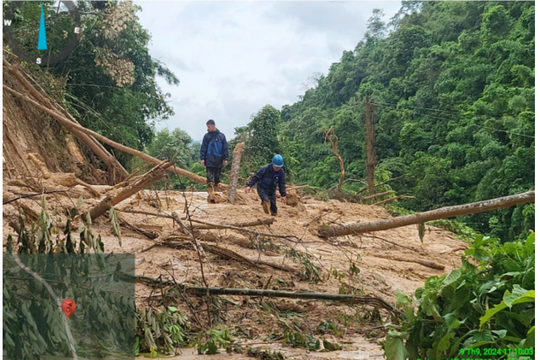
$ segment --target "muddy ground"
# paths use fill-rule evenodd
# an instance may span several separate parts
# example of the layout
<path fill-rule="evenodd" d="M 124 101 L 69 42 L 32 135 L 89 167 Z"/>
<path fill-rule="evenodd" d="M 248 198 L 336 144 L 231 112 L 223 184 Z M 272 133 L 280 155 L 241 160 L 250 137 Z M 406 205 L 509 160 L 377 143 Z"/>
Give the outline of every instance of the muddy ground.
<path fill-rule="evenodd" d="M 341 293 L 377 296 L 395 305 L 395 293 L 398 289 L 409 296 L 430 276 L 440 276 L 459 266 L 466 244 L 449 233 L 428 225 L 422 243 L 419 238 L 417 227 L 412 226 L 360 235 L 324 240 L 316 235 L 317 228 L 322 225 L 368 222 L 391 218 L 383 207 L 340 202 L 334 199 L 324 203 L 305 196 L 296 208 L 278 202 L 279 214 L 272 225 L 249 227 L 262 233 L 290 235 L 287 239 L 244 233 L 229 229 L 201 230 L 216 235 L 217 245 L 239 254 L 255 263 L 263 262 L 290 269 L 285 271 L 266 265 L 255 266 L 206 252 L 204 267 L 205 278 L 210 287 L 268 289 L 297 292 Z M 230 329 L 236 340 L 244 345 L 279 351 L 289 359 L 383 359 L 380 343 L 384 338 L 384 331 L 379 328 L 391 318 L 385 310 L 378 310 L 371 306 L 350 306 L 314 300 L 244 298 L 235 296 L 226 296 L 231 302 L 223 304 L 223 310 L 220 315 L 222 324 Z M 93 231 L 102 235 L 106 252 L 136 254 L 136 274 L 174 280 L 190 285 L 200 285 L 202 281 L 197 253 L 188 241 L 184 247 L 174 249 L 160 245 L 143 252 L 155 241 L 127 228 L 122 228 L 122 247 L 118 242 L 107 219 L 102 217 L 93 224 Z M 139 228 L 158 233 L 160 238 L 179 233 L 179 227 L 170 219 L 129 212 L 134 211 L 176 213 L 181 217 L 186 217 L 186 204 L 182 192 L 168 191 L 146 191 L 120 203 L 116 208 L 123 219 Z M 264 213 L 256 194 L 242 194 L 243 199 L 240 204 L 233 205 L 226 203 L 208 204 L 205 193 L 186 193 L 189 213 L 192 218 L 215 224 L 227 224 L 269 218 Z M 284 322 L 304 332 L 339 343 L 344 349 L 332 352 L 308 352 L 304 349 L 293 348 L 279 340 L 268 340 L 269 336 L 283 334 Z M 39 200 L 30 198 L 4 205 L 4 252 L 7 234 L 14 234 L 8 223 L 15 218 L 21 204 L 39 214 L 40 209 Z M 60 194 L 51 194 L 46 197 L 50 208 L 71 208 L 77 199 L 70 199 Z M 153 289 L 143 284 L 136 284 L 136 300 L 139 306 L 147 305 Z M 316 328 L 323 321 L 334 323 L 343 333 L 342 335 L 318 334 Z M 191 359 L 196 357 L 196 349 L 183 349 L 176 359 Z M 244 354 L 221 354 L 208 357 L 219 359 L 248 359 Z M 198 316 L 204 317 L 206 308 L 200 299 L 192 298 Z M 445 270 L 437 270 L 413 261 L 430 261 L 443 266 Z M 85 196 L 83 208 L 97 203 L 98 199 Z M 300 258 L 291 256 L 292 249 L 309 261 L 302 264 Z M 181 301 L 174 305 L 189 314 L 186 304 Z M 108 187 L 97 187 L 105 192 Z"/>

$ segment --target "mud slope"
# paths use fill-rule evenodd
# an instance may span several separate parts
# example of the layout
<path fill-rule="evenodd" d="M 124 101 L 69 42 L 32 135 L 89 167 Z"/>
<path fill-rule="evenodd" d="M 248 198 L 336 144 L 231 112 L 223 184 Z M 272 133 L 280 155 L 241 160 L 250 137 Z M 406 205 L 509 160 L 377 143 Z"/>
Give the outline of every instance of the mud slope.
<path fill-rule="evenodd" d="M 216 245 L 234 252 L 254 262 L 272 264 L 258 267 L 207 252 L 204 267 L 206 280 L 210 286 L 233 288 L 269 289 L 298 292 L 342 293 L 375 295 L 394 305 L 396 289 L 410 295 L 430 276 L 446 274 L 460 265 L 460 258 L 467 245 L 442 229 L 427 226 L 423 244 L 419 239 L 416 225 L 368 234 L 324 240 L 316 236 L 317 227 L 323 224 L 340 224 L 375 221 L 392 217 L 382 207 L 347 203 L 335 201 L 323 202 L 305 198 L 300 207 L 291 207 L 279 204 L 279 214 L 272 225 L 251 227 L 261 233 L 289 235 L 287 239 L 242 233 L 231 229 L 201 230 L 213 234 L 218 242 L 204 241 L 205 244 Z M 282 351 L 288 357 L 298 359 L 382 359 L 382 350 L 376 342 L 381 340 L 385 332 L 365 330 L 380 325 L 390 318 L 386 310 L 375 311 L 372 306 L 351 306 L 326 302 L 272 298 L 247 298 L 227 296 L 233 303 L 224 304 L 221 315 L 222 324 L 237 331 L 236 340 L 256 346 Z M 110 224 L 102 217 L 93 224 L 94 232 L 102 235 L 106 252 L 136 254 L 136 274 L 171 279 L 190 285 L 201 285 L 200 265 L 190 241 L 176 249 L 160 246 L 144 251 L 154 242 L 134 231 L 122 228 L 122 248 L 112 233 Z M 162 239 L 172 234 L 179 234 L 179 228 L 169 219 L 130 212 L 135 211 L 175 213 L 184 218 L 186 205 L 182 192 L 146 191 L 126 200 L 117 206 L 120 216 L 131 224 L 143 229 L 156 231 Z M 246 195 L 242 205 L 218 204 L 207 204 L 206 193 L 188 193 L 187 204 L 192 218 L 216 224 L 226 224 L 267 218 L 255 194 Z M 283 334 L 283 322 L 296 321 L 302 332 L 315 334 L 318 325 L 323 321 L 333 321 L 345 334 L 334 340 L 345 346 L 342 351 L 330 353 L 310 353 L 284 345 L 282 341 L 267 341 L 272 333 Z M 147 306 L 150 294 L 156 295 L 148 285 L 136 284 L 137 306 Z M 69 208 L 74 200 L 56 195 L 48 195 L 47 202 L 51 208 Z M 16 203 L 4 206 L 4 222 L 17 214 Z M 199 314 L 206 314 L 206 307 L 201 299 L 192 297 L 192 304 Z M 39 214 L 39 201 L 25 199 L 19 201 Z M 444 270 L 433 269 L 414 261 L 429 261 L 444 266 Z M 191 312 L 182 300 L 173 304 L 187 313 Z M 4 226 L 4 252 L 6 235 L 14 231 L 9 227 Z M 91 207 L 99 199 L 85 199 L 86 206 Z M 265 311 L 263 302 L 271 306 L 275 311 Z M 359 271 L 353 274 L 349 271 L 353 263 Z M 243 358 L 238 355 L 229 357 L 221 355 L 216 358 Z M 161 303 L 151 300 L 152 306 L 159 307 Z M 191 354 L 193 349 L 185 349 L 184 356 Z M 276 269 L 275 266 L 290 268 L 286 271 Z M 320 281 L 316 281 L 315 270 L 320 274 Z M 302 255 L 293 257 L 291 249 Z"/>
<path fill-rule="evenodd" d="M 84 145 L 80 146 L 70 133 L 64 130 L 58 122 L 45 113 L 8 92 L 3 91 L 3 179 L 23 178 L 35 176 L 39 173 L 34 164 L 27 159 L 28 153 L 38 153 L 52 172 L 75 172 L 77 176 L 87 182 L 95 184 L 105 182 L 99 170 L 94 169 L 84 155 L 92 156 Z M 15 79 L 11 73 L 4 71 L 3 76 L 3 84 L 20 92 L 27 94 L 26 89 Z"/>

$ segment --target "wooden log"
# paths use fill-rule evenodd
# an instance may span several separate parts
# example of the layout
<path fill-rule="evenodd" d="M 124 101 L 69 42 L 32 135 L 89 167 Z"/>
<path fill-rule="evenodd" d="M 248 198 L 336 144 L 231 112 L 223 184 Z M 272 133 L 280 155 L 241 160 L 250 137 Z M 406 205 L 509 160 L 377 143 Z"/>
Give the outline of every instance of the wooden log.
<path fill-rule="evenodd" d="M 166 161 L 155 167 L 143 176 L 141 178 L 137 178 L 137 181 L 133 184 L 124 188 L 114 195 L 108 194 L 103 200 L 90 210 L 90 218 L 93 220 L 102 215 L 112 206 L 113 206 L 128 198 L 163 177 L 165 169 L 173 164 L 172 162 Z"/>
<path fill-rule="evenodd" d="M 128 154 L 138 157 L 143 160 L 156 165 L 161 163 L 161 160 L 160 160 L 142 152 L 115 142 L 91 130 L 85 128 L 68 120 L 66 117 L 55 111 L 49 109 L 28 97 L 4 85 L 4 89 L 13 94 L 26 101 L 55 118 L 70 131 L 76 130 L 92 136 L 98 140 Z M 166 169 L 166 170 L 200 183 L 206 184 L 206 178 L 172 165 Z M 225 189 L 229 186 L 220 183 L 218 187 Z"/>
<path fill-rule="evenodd" d="M 378 231 L 426 222 L 428 221 L 459 216 L 484 212 L 497 209 L 509 207 L 524 203 L 530 203 L 535 201 L 535 191 L 529 191 L 524 193 L 488 200 L 456 206 L 445 207 L 425 212 L 375 222 L 364 224 L 355 224 L 344 226 L 331 226 L 323 228 L 319 230 L 319 236 L 324 237 L 332 237 L 363 233 L 373 231 Z"/>
<path fill-rule="evenodd" d="M 404 198 L 415 198 L 415 196 L 414 196 L 401 195 L 397 196 L 378 202 L 372 205 L 382 205 L 390 202 L 396 200 Z"/>
<path fill-rule="evenodd" d="M 262 236 L 278 238 L 286 239 L 290 239 L 293 238 L 300 242 L 301 241 L 297 236 L 293 235 L 275 234 L 267 233 L 263 233 L 255 230 L 247 229 L 240 227 L 228 225 L 221 225 L 209 223 L 201 220 L 191 219 L 191 222 L 194 222 L 207 225 L 214 226 L 218 226 L 221 228 L 236 230 L 242 232 L 249 233 Z"/>
<path fill-rule="evenodd" d="M 326 293 L 292 292 L 258 289 L 219 288 L 211 287 L 195 287 L 179 284 L 171 280 L 156 279 L 145 276 L 137 276 L 118 272 L 119 278 L 125 281 L 133 281 L 150 285 L 154 285 L 159 284 L 167 286 L 174 286 L 193 295 L 199 296 L 216 295 L 244 296 L 261 297 L 268 297 L 302 299 L 323 300 L 341 302 L 349 304 L 358 304 L 369 305 L 385 309 L 390 312 L 400 317 L 403 317 L 403 313 L 382 298 L 366 295 L 361 296 L 355 295 L 350 295 Z"/>
<path fill-rule="evenodd" d="M 445 266 L 438 264 L 434 262 L 421 260 L 413 259 L 409 259 L 400 257 L 380 255 L 376 255 L 379 257 L 385 258 L 389 260 L 404 262 L 410 262 L 415 263 L 431 268 L 439 270 L 444 270 Z"/>
<path fill-rule="evenodd" d="M 71 132 L 87 145 L 113 172 L 117 171 L 121 181 L 121 179 L 127 177 L 129 174 L 116 158 L 105 149 L 96 139 L 77 129 L 72 129 Z M 37 90 L 20 72 L 16 67 L 12 65 L 5 59 L 3 59 L 3 65 L 29 92 L 33 96 L 45 107 L 51 110 L 55 110 L 60 109 L 68 121 L 72 122 L 80 126 L 80 124 L 61 106 Z"/>
<path fill-rule="evenodd" d="M 389 191 L 384 192 L 364 197 L 361 198 L 361 201 L 365 201 L 370 200 L 384 196 L 389 195 L 395 193 L 395 191 L 393 190 Z"/>
<path fill-rule="evenodd" d="M 228 199 L 231 204 L 234 204 L 235 200 L 239 174 L 241 160 L 242 154 L 244 150 L 244 143 L 242 142 L 236 145 L 233 154 L 231 169 L 229 180 Z"/>
<path fill-rule="evenodd" d="M 269 218 L 265 219 L 258 219 L 254 221 L 244 222 L 229 224 L 222 224 L 224 225 L 219 224 L 197 225 L 195 225 L 191 228 L 195 230 L 209 229 L 230 228 L 233 227 L 247 227 L 263 225 L 268 225 L 272 224 L 275 220 L 275 218 Z"/>

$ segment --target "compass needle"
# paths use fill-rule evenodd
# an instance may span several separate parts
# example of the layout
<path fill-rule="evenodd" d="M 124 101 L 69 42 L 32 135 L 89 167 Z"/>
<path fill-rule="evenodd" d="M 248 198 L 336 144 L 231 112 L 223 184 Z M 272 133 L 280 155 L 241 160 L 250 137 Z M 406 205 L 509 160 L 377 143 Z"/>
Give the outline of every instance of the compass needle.
<path fill-rule="evenodd" d="M 47 50 L 47 42 L 46 37 L 45 20 L 43 6 L 43 4 L 41 4 L 41 14 L 40 25 L 39 34 L 38 45 L 37 49 L 40 50 Z"/>
<path fill-rule="evenodd" d="M 5 9 L 3 22 L 4 37 L 12 52 L 22 60 L 41 66 L 50 66 L 67 58 L 76 48 L 81 35 L 81 17 L 78 11 L 76 1 L 62 0 L 58 1 L 58 10 L 61 6 L 68 11 L 52 11 L 50 1 L 30 1 L 14 1 Z"/>

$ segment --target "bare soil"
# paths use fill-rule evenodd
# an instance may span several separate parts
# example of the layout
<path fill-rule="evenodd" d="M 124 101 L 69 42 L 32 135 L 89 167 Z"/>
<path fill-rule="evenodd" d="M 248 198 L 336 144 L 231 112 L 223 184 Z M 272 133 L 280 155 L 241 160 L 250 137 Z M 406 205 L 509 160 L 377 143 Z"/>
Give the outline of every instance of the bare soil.
<path fill-rule="evenodd" d="M 272 225 L 251 227 L 261 233 L 291 235 L 288 239 L 274 238 L 263 235 L 247 234 L 230 229 L 202 230 L 217 235 L 219 246 L 235 252 L 255 262 L 262 261 L 292 268 L 294 271 L 282 271 L 263 264 L 261 270 L 248 264 L 206 253 L 204 271 L 209 287 L 268 289 L 297 292 L 342 293 L 377 296 L 395 305 L 395 293 L 398 289 L 409 296 L 430 277 L 444 275 L 460 265 L 460 258 L 467 245 L 446 231 L 428 226 L 422 244 L 415 225 L 367 234 L 324 240 L 315 235 L 319 226 L 360 222 L 371 222 L 391 217 L 383 207 L 341 202 L 334 200 L 326 202 L 303 198 L 296 208 L 278 202 L 279 213 Z M 236 340 L 245 345 L 282 352 L 288 359 L 382 359 L 382 347 L 377 343 L 384 339 L 384 331 L 376 328 L 391 318 L 384 310 L 376 311 L 372 306 L 350 306 L 327 302 L 272 298 L 268 299 L 226 296 L 237 305 L 222 302 L 221 323 L 233 331 Z M 122 228 L 122 247 L 113 235 L 110 223 L 102 217 L 93 224 L 94 232 L 101 234 L 107 252 L 136 254 L 136 274 L 174 280 L 189 285 L 201 285 L 200 263 L 191 243 L 179 249 L 158 246 L 143 252 L 154 241 L 134 231 Z M 181 217 L 186 217 L 186 203 L 182 193 L 173 191 L 144 191 L 122 202 L 116 207 L 121 217 L 132 225 L 157 232 L 162 237 L 180 232 L 178 226 L 170 219 L 126 212 L 133 211 L 176 213 Z M 256 194 L 246 194 L 240 206 L 226 203 L 208 204 L 207 193 L 186 193 L 189 214 L 192 218 L 216 224 L 228 224 L 267 218 Z M 323 353 L 293 348 L 279 340 L 271 341 L 267 340 L 270 335 L 283 334 L 283 322 L 321 338 L 327 338 L 342 345 L 343 350 Z M 16 217 L 21 205 L 31 212 L 40 213 L 39 198 L 20 199 L 4 207 L 4 252 L 7 235 L 15 233 L 7 224 Z M 49 209 L 56 209 L 59 213 L 74 206 L 75 200 L 60 194 L 46 195 Z M 307 256 L 320 274 L 320 282 L 305 278 L 306 267 L 291 255 L 291 248 Z M 332 321 L 344 334 L 337 337 L 317 334 L 315 327 L 324 321 Z M 150 295 L 156 295 L 148 285 L 136 284 L 136 299 L 138 306 L 147 306 Z M 205 304 L 201 299 L 191 298 L 199 317 L 206 321 Z M 193 359 L 197 356 L 195 349 L 185 349 L 173 359 Z M 248 359 L 244 354 L 222 354 L 209 357 L 219 359 Z M 415 261 L 432 261 L 444 266 L 445 270 L 437 270 L 420 264 Z M 83 207 L 89 208 L 100 200 L 88 196 Z M 174 305 L 191 315 L 185 303 L 178 299 Z M 360 270 L 357 274 L 349 273 L 352 263 Z M 95 186 L 101 191 L 108 190 L 107 186 Z M 78 185 L 77 191 L 87 191 Z"/>

